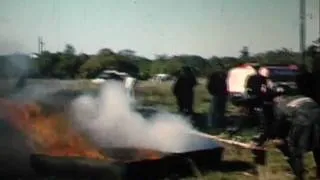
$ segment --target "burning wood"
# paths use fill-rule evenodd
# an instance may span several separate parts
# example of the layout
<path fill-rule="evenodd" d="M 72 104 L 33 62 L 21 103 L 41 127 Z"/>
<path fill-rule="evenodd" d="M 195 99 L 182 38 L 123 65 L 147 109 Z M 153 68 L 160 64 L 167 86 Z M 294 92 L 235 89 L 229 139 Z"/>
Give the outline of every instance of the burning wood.
<path fill-rule="evenodd" d="M 0 114 L 4 115 L 3 119 L 7 120 L 11 124 L 26 135 L 30 141 L 30 147 L 34 149 L 35 153 L 40 154 L 44 154 L 49 156 L 60 157 L 66 156 L 73 157 L 79 157 L 103 160 L 120 161 L 126 162 L 131 161 L 137 161 L 145 159 L 155 160 L 160 158 L 164 155 L 159 152 L 151 150 L 134 148 L 109 148 L 108 150 L 104 150 L 90 143 L 90 142 L 87 138 L 70 127 L 67 120 L 64 118 L 63 113 L 50 113 L 46 116 L 40 105 L 34 104 L 21 104 L 2 99 L 0 101 L 0 107 L 1 111 Z"/>

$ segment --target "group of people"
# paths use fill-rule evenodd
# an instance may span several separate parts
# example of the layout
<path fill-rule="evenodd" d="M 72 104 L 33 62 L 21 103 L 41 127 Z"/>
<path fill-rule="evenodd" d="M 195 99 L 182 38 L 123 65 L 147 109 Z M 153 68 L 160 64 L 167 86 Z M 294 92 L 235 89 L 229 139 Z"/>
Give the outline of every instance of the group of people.
<path fill-rule="evenodd" d="M 258 135 L 253 138 L 253 140 L 257 146 L 262 146 L 269 140 L 275 142 L 278 149 L 287 157 L 287 161 L 290 166 L 295 177 L 300 180 L 304 179 L 305 170 L 303 163 L 303 155 L 307 152 L 313 152 L 314 159 L 316 163 L 316 169 L 317 179 L 320 179 L 320 85 L 320 69 L 317 69 L 317 64 L 320 60 L 318 52 L 313 55 L 314 60 L 312 72 L 308 72 L 303 64 L 299 67 L 300 71 L 296 77 L 297 90 L 293 91 L 275 86 L 272 86 L 266 75 L 260 72 L 248 78 L 246 85 L 246 97 L 244 101 L 249 108 L 255 120 L 259 120 L 259 128 Z M 209 119 L 210 125 L 217 127 L 223 126 L 225 109 L 228 96 L 226 81 L 227 76 L 225 72 L 221 71 L 212 74 L 208 79 L 207 88 L 210 94 L 213 96 L 209 113 Z M 184 67 L 181 73 L 173 87 L 173 92 L 177 99 L 180 112 L 189 115 L 193 114 L 193 90 L 197 83 L 196 78 L 192 74 L 190 68 Z"/>
<path fill-rule="evenodd" d="M 216 71 L 209 76 L 207 86 L 206 86 L 208 91 L 212 96 L 209 112 L 208 121 L 209 126 L 211 126 L 219 128 L 224 126 L 224 118 L 227 100 L 228 98 L 227 83 L 226 81 L 227 75 L 225 71 Z M 193 107 L 194 99 L 194 87 L 198 84 L 197 80 L 190 67 L 184 66 L 180 71 L 177 79 L 173 85 L 173 93 L 176 98 L 179 112 L 185 115 L 189 116 L 193 115 L 194 111 Z"/>

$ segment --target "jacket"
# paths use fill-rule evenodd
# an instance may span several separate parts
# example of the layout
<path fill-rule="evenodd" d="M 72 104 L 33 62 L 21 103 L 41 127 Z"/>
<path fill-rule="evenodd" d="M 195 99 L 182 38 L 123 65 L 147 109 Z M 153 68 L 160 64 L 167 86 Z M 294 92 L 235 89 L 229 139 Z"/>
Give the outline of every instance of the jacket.
<path fill-rule="evenodd" d="M 227 89 L 226 74 L 223 72 L 214 72 L 209 76 L 207 85 L 207 89 L 210 94 L 214 96 L 226 95 L 228 94 Z"/>

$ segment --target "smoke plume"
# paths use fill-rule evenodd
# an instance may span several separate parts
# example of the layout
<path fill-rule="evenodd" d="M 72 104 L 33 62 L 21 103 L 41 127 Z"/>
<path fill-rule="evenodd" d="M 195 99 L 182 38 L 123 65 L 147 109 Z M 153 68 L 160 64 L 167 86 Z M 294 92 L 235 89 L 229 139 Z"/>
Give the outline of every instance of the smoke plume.
<path fill-rule="evenodd" d="M 38 68 L 37 68 L 35 60 L 29 56 L 20 52 L 1 57 L 0 78 L 0 95 L 4 96 L 11 99 L 17 99 L 21 102 L 25 102 L 26 103 L 35 101 L 40 100 L 48 102 L 54 101 L 48 97 L 49 95 L 59 91 L 64 88 L 56 83 L 42 83 L 41 80 L 31 80 L 27 78 L 33 74 L 38 72 Z"/>
<path fill-rule="evenodd" d="M 4 120 L 5 114 L 2 109 L 0 112 L 0 147 L 1 151 L 0 154 L 0 174 L 5 175 L 3 174 L 13 175 L 11 174 L 19 175 L 23 174 L 32 173 L 32 169 L 29 165 L 29 156 L 33 151 L 30 147 L 28 143 L 29 142 L 27 138 L 23 133 L 19 131 L 11 124 Z M 20 77 L 24 75 L 33 70 L 32 64 L 29 57 L 23 54 L 15 54 L 9 55 L 1 59 L 0 76 L 0 95 L 7 98 L 22 97 L 29 97 L 27 92 L 21 93 L 20 89 L 17 91 L 16 84 Z M 33 93 L 36 93 L 36 88 L 34 88 Z M 1 50 L 1 41 L 0 43 L 0 52 Z"/>
<path fill-rule="evenodd" d="M 145 118 L 133 108 L 135 105 L 127 95 L 124 89 L 120 83 L 112 81 L 108 82 L 101 86 L 99 95 L 95 97 L 88 95 L 81 96 L 73 101 L 71 105 L 71 114 L 73 122 L 76 125 L 84 131 L 88 133 L 90 137 L 102 147 L 135 147 L 151 149 L 170 152 L 178 152 L 188 148 L 191 144 L 188 142 L 189 138 L 186 134 L 192 130 L 193 130 L 192 126 L 186 119 L 181 116 L 169 113 L 162 112 L 157 113 L 149 118 Z"/>

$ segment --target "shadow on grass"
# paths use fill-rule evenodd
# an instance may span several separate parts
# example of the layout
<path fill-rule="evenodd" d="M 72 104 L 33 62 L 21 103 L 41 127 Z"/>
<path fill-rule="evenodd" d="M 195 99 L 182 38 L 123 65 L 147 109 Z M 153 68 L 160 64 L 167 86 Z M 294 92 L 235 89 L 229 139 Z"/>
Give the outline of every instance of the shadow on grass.
<path fill-rule="evenodd" d="M 246 171 L 250 170 L 255 169 L 255 166 L 252 164 L 247 162 L 241 161 L 223 161 L 220 165 L 220 167 L 216 169 L 213 169 L 211 170 L 220 171 L 224 173 L 231 172 Z"/>
<path fill-rule="evenodd" d="M 55 159 L 47 159 L 46 161 L 50 160 L 51 164 L 55 164 L 55 166 L 51 166 L 50 171 L 44 172 L 42 169 L 41 173 L 45 178 L 45 174 L 56 177 L 76 179 L 80 176 L 84 179 L 83 177 L 94 177 L 98 179 L 102 179 L 109 176 L 120 177 L 123 179 L 137 180 L 144 179 L 152 179 L 156 180 L 165 179 L 181 179 L 185 178 L 198 177 L 205 174 L 215 172 L 229 173 L 238 172 L 247 172 L 255 167 L 249 163 L 238 161 L 229 161 L 217 162 L 215 158 L 207 157 L 206 161 L 200 162 L 200 167 L 198 163 L 191 163 L 185 155 L 174 155 L 173 156 L 169 156 L 156 160 L 147 160 L 116 164 L 105 162 L 99 162 L 91 160 L 81 161 L 81 165 L 75 166 L 74 163 L 81 160 L 73 159 L 71 162 L 66 157 L 63 161 Z M 91 165 L 89 166 L 84 166 L 84 164 Z M 89 172 L 88 168 L 92 168 Z"/>
<path fill-rule="evenodd" d="M 190 158 L 193 160 L 191 163 L 187 157 L 180 157 L 173 156 L 165 158 L 158 161 L 147 161 L 139 162 L 131 164 L 127 167 L 126 179 L 181 179 L 186 178 L 197 177 L 208 174 L 214 172 L 230 173 L 237 172 L 249 172 L 255 169 L 254 165 L 247 162 L 239 161 L 224 161 L 220 162 L 216 161 L 215 157 L 209 156 L 204 159 L 198 159 Z M 199 154 L 198 155 L 203 156 L 206 154 Z"/>
<path fill-rule="evenodd" d="M 207 122 L 208 124 L 208 115 L 205 113 L 195 113 L 192 118 L 192 122 L 194 126 L 195 127 L 200 130 L 203 131 L 210 133 L 218 133 L 225 130 L 229 127 L 236 127 L 240 130 L 238 131 L 245 131 L 252 130 L 257 126 L 259 122 L 254 120 L 252 120 L 247 117 L 243 115 L 230 115 L 226 116 L 225 120 L 220 128 L 212 128 L 208 127 Z"/>

